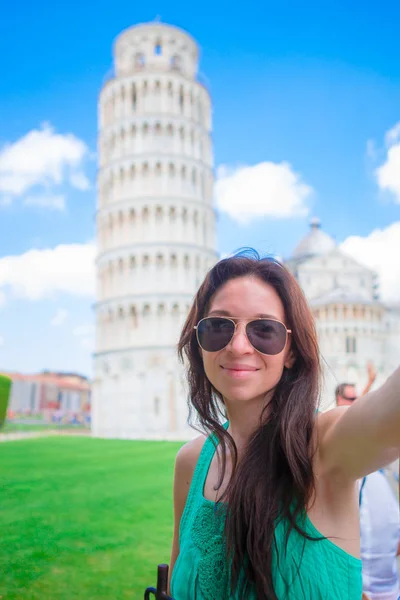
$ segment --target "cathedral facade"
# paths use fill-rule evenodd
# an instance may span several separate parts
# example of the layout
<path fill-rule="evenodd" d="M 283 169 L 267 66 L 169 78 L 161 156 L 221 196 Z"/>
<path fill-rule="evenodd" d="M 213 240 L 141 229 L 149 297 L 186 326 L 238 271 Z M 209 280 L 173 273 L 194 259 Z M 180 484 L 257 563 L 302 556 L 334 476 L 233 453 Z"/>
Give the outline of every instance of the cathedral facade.
<path fill-rule="evenodd" d="M 382 383 L 398 365 L 400 353 L 400 304 L 385 304 L 380 298 L 378 277 L 376 273 L 356 261 L 340 249 L 335 240 L 322 230 L 318 219 L 312 219 L 310 226 L 310 231 L 295 249 L 292 256 L 285 264 L 298 281 L 306 295 L 314 316 L 317 328 L 324 374 L 324 384 L 322 400 L 322 409 L 334 406 L 334 391 L 337 383 L 354 383 L 360 394 L 367 382 L 367 363 L 372 361 L 377 373 L 376 385 Z"/>

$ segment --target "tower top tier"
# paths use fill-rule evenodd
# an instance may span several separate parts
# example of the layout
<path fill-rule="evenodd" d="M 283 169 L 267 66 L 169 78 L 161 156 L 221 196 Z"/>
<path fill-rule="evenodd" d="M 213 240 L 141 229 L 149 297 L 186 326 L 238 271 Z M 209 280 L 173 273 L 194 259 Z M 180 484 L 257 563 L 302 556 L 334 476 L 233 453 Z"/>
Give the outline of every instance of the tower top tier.
<path fill-rule="evenodd" d="M 198 46 L 192 37 L 181 29 L 158 22 L 137 25 L 129 28 L 117 37 L 114 46 L 114 59 L 116 76 L 128 76 L 142 71 L 179 72 L 191 80 L 196 78 L 198 66 Z"/>

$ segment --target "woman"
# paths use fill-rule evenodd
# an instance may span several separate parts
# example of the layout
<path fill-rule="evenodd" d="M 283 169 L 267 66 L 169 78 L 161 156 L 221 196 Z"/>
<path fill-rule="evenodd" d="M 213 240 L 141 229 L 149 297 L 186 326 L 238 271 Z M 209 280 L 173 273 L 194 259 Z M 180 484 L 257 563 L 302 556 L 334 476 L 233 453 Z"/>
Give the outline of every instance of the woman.
<path fill-rule="evenodd" d="M 222 260 L 208 273 L 196 296 L 183 330 L 179 344 L 180 356 L 187 358 L 190 407 L 206 436 L 201 435 L 181 448 L 176 458 L 174 488 L 174 535 L 170 564 L 172 596 L 177 600 L 267 599 L 272 600 L 360 600 L 362 595 L 357 480 L 397 458 L 400 445 L 400 369 L 379 390 L 369 394 L 349 407 L 317 415 L 320 379 L 319 353 L 313 318 L 303 294 L 294 277 L 279 263 L 253 254 L 236 256 Z"/>

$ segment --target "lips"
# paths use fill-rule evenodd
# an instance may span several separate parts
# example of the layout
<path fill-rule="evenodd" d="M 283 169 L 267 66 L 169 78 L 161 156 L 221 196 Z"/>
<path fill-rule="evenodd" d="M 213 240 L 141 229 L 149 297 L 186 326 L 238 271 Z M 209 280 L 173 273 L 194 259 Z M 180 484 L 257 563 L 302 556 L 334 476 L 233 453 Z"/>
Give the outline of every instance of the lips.
<path fill-rule="evenodd" d="M 226 365 L 221 365 L 221 369 L 225 376 L 232 380 L 247 380 L 252 377 L 254 373 L 258 372 L 259 370 L 258 368 L 243 364 L 224 364 Z"/>
<path fill-rule="evenodd" d="M 231 371 L 244 372 L 252 372 L 260 370 L 258 368 L 247 365 L 237 364 L 224 364 L 226 365 L 221 365 L 221 368 L 225 370 Z"/>

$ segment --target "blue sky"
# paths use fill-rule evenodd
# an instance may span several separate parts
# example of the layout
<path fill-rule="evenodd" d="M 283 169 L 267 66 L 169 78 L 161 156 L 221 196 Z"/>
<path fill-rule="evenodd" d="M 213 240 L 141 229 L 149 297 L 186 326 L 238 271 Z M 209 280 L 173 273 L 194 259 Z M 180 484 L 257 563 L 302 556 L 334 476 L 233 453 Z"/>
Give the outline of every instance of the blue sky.
<path fill-rule="evenodd" d="M 231 2 L 174 3 L 162 1 L 137 4 L 117 0 L 113 2 L 51 3 L 46 1 L 10 3 L 3 10 L 0 25 L 0 54 L 3 58 L 0 85 L 0 369 L 30 371 L 50 368 L 90 373 L 93 314 L 89 266 L 94 233 L 97 114 L 97 97 L 104 78 L 112 65 L 111 45 L 121 29 L 160 16 L 162 21 L 190 31 L 202 48 L 200 69 L 209 81 L 214 107 L 214 147 L 216 168 L 225 165 L 228 213 L 219 202 L 218 232 L 219 250 L 223 254 L 245 245 L 287 257 L 308 229 L 309 217 L 317 215 L 325 229 L 358 258 L 381 272 L 385 299 L 400 299 L 400 270 L 393 258 L 400 255 L 400 127 L 400 46 L 398 42 L 399 3 L 343 3 L 250 2 L 233 7 Z M 64 148 L 70 160 L 37 177 L 28 155 L 39 137 Z M 275 215 L 280 200 L 268 194 L 277 172 L 294 176 L 292 191 L 301 204 L 301 211 L 289 209 L 284 217 Z M 237 209 L 240 202 L 232 190 L 234 172 L 241 174 L 244 189 L 254 190 L 255 213 L 242 220 Z M 29 174 L 18 171 L 26 159 L 30 165 Z M 312 192 L 301 194 L 301 184 Z M 246 168 L 260 165 L 254 180 L 256 171 Z"/>

